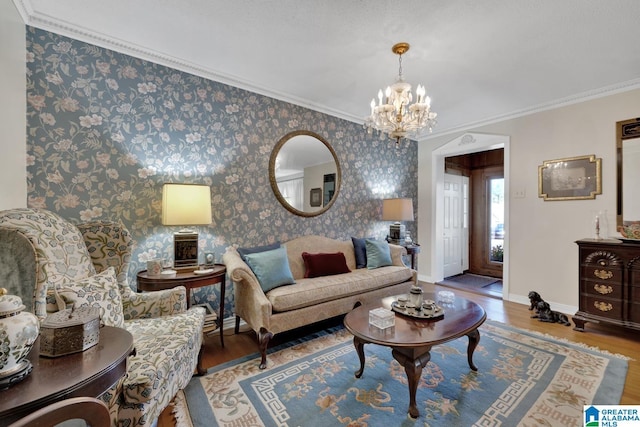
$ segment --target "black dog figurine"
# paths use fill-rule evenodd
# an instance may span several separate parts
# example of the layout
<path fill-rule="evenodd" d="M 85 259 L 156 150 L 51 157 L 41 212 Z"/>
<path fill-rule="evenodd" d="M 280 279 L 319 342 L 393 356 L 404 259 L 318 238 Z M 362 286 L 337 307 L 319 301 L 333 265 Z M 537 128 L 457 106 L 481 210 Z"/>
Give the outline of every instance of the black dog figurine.
<path fill-rule="evenodd" d="M 530 305 L 529 310 L 534 310 L 535 308 L 537 312 L 537 307 L 538 303 L 543 301 L 543 300 L 538 292 L 534 291 L 530 291 L 528 295 L 528 297 L 530 301 Z"/>
<path fill-rule="evenodd" d="M 567 316 L 564 314 L 550 309 L 550 305 L 544 301 L 540 301 L 537 305 L 537 314 L 531 317 L 534 318 L 538 318 L 541 322 L 558 323 L 562 324 L 566 326 L 571 326 Z"/>

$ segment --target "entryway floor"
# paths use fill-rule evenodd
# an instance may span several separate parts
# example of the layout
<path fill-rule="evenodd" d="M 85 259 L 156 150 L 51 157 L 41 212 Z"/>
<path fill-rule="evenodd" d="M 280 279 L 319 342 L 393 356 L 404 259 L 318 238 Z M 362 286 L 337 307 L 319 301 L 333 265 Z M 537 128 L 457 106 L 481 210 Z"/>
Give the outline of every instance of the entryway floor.
<path fill-rule="evenodd" d="M 501 279 L 497 278 L 467 273 L 464 273 L 459 275 L 447 277 L 443 281 L 436 283 L 442 286 L 466 291 L 488 296 L 495 298 L 502 299 L 502 288 L 503 284 Z"/>

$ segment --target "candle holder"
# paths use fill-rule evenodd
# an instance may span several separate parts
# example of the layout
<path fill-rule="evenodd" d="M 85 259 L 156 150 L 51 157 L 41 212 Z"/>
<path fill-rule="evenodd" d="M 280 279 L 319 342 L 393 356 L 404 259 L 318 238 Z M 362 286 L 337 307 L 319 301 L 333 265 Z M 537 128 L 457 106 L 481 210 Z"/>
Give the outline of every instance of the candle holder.
<path fill-rule="evenodd" d="M 598 211 L 593 214 L 593 222 L 592 222 L 594 229 L 594 240 L 602 240 L 608 237 L 608 227 L 607 210 Z"/>

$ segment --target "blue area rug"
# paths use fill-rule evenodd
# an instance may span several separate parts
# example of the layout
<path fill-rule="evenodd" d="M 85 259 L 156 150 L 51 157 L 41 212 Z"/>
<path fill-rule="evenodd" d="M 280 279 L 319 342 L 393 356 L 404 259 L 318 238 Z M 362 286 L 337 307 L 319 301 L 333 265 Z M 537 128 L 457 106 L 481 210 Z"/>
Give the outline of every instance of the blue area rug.
<path fill-rule="evenodd" d="M 212 368 L 206 376 L 193 378 L 178 401 L 175 411 L 179 426 L 380 426 L 583 426 L 582 411 L 585 404 L 619 404 L 628 366 L 625 358 L 489 321 L 480 328 L 481 338 L 473 357 L 479 372 L 470 371 L 466 358 L 467 337 L 432 348 L 430 361 L 424 369 L 417 393 L 420 418 L 413 420 L 407 416 L 409 393 L 404 369 L 393 359 L 389 348 L 371 344 L 365 345 L 366 364 L 362 378 L 356 379 L 353 373 L 360 367 L 350 334 L 340 327 L 270 350 L 267 370 L 258 370 L 260 356 L 256 354 Z"/>

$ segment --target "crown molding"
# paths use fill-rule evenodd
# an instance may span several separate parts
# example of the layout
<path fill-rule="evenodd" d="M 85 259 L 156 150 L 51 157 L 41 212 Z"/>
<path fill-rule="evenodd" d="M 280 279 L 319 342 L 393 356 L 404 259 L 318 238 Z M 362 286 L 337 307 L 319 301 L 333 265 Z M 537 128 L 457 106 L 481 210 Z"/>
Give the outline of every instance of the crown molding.
<path fill-rule="evenodd" d="M 445 129 L 439 129 L 428 135 L 419 139 L 418 142 L 426 141 L 448 135 L 459 133 L 463 133 L 484 126 L 517 118 L 572 105 L 633 90 L 640 89 L 640 78 L 639 78 L 576 94 L 567 97 L 554 100 L 534 106 L 489 118 L 474 122 L 470 122 L 459 126 L 452 127 Z"/>
<path fill-rule="evenodd" d="M 364 125 L 364 118 L 286 94 L 261 87 L 254 82 L 243 80 L 220 71 L 206 68 L 182 59 L 160 53 L 154 50 L 102 34 L 87 28 L 34 11 L 29 0 L 13 0 L 15 5 L 25 24 L 111 50 L 172 68 L 241 89 L 322 113 L 358 124 Z M 634 79 L 562 98 L 522 109 L 473 122 L 447 128 L 435 128 L 433 133 L 415 139 L 419 142 L 426 141 L 448 135 L 468 131 L 484 126 L 533 114 L 567 106 L 640 88 L 640 79 Z"/>
<path fill-rule="evenodd" d="M 349 121 L 363 124 L 363 119 L 350 114 L 280 92 L 264 88 L 251 81 L 243 80 L 217 70 L 208 69 L 197 64 L 119 39 L 111 37 L 73 23 L 68 22 L 34 11 L 28 0 L 13 0 L 25 24 L 43 30 L 52 32 L 90 44 L 165 66 L 254 93 L 306 108 Z"/>

